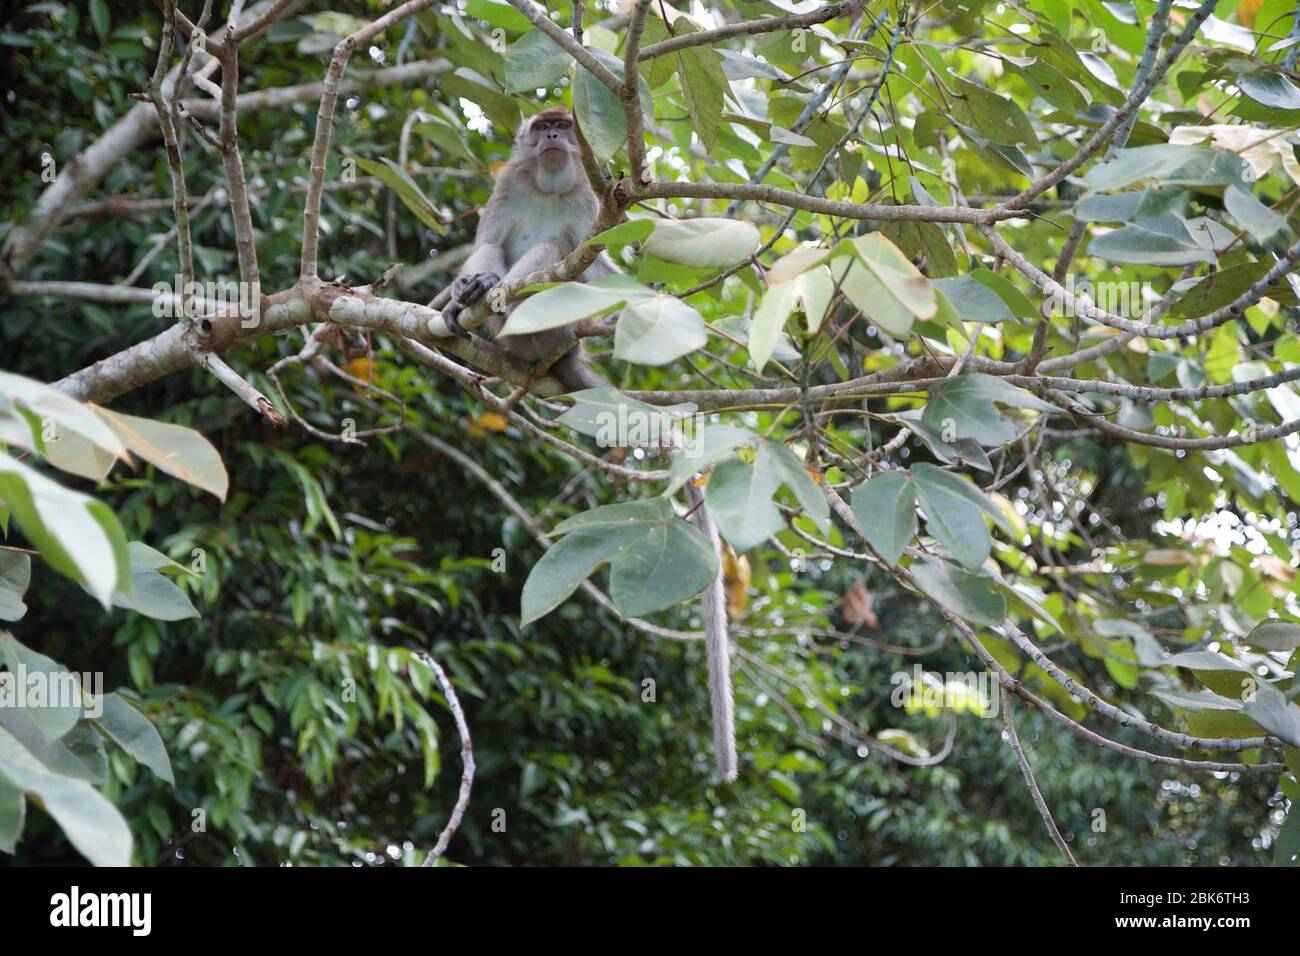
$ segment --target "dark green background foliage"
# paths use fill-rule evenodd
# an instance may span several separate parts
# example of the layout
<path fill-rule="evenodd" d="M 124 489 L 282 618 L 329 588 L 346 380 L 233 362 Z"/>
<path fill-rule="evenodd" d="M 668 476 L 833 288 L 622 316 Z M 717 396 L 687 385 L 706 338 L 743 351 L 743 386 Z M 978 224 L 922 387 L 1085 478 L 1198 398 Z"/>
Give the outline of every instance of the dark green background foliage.
<path fill-rule="evenodd" d="M 914 647 L 951 637 L 940 649 L 916 659 L 853 643 L 799 636 L 804 629 L 844 626 L 838 602 L 859 571 L 842 565 L 795 574 L 774 549 L 756 552 L 747 624 L 790 633 L 739 639 L 746 648 L 800 681 L 773 694 L 771 678 L 749 666 L 736 672 L 742 778 L 725 787 L 713 781 L 702 645 L 647 637 L 581 594 L 521 633 L 518 593 L 541 548 L 475 477 L 407 432 L 347 448 L 265 425 L 211 378 L 197 371 L 165 378 L 115 401 L 114 409 L 196 427 L 219 448 L 233 480 L 226 504 L 152 471 L 119 469 L 96 493 L 116 510 L 129 532 L 186 564 L 202 548 L 206 573 L 184 583 L 203 619 L 164 624 L 116 610 L 108 616 L 73 585 L 37 566 L 18 636 L 77 671 L 104 671 L 106 687 L 133 690 L 161 732 L 176 771 L 175 789 L 118 754 L 106 792 L 128 818 L 142 865 L 393 864 L 426 851 L 445 822 L 460 780 L 459 741 L 435 683 L 410 652 L 428 649 L 455 680 L 471 727 L 478 770 L 471 804 L 448 858 L 462 864 L 1059 864 L 996 719 L 904 713 L 890 705 L 890 675 L 920 660 L 929 671 L 970 671 L 974 665 L 936 613 L 874 571 L 868 578 L 881 628 L 862 636 Z M 1020 731 L 1047 801 L 1083 864 L 1252 864 L 1269 862 L 1260 832 L 1281 822 L 1271 778 L 1228 779 L 1148 765 L 1091 746 L 1039 714 L 1017 709 Z M 0 26 L 0 219 L 18 220 L 40 193 L 39 154 L 48 149 L 62 167 L 124 112 L 154 66 L 157 14 L 115 3 L 100 35 L 85 3 L 6 4 Z M 475 456 L 535 515 L 549 506 L 548 521 L 621 498 L 626 490 L 540 448 L 515 431 L 470 431 L 480 407 L 450 381 L 418 368 L 376 338 L 378 382 L 407 401 L 407 422 Z M 12 298 L 0 307 L 0 367 L 49 382 L 164 328 L 148 309 Z M 241 115 L 240 135 L 253 186 L 264 289 L 285 288 L 296 275 L 305 169 L 316 103 Z M 474 174 L 420 178 L 426 196 L 456 217 L 448 236 L 436 236 L 398 206 L 397 258 L 411 263 L 466 242 L 508 136 L 454 131 L 478 165 L 425 137 L 413 142 L 412 160 Z M 103 217 L 59 232 L 27 271 L 26 278 L 119 282 L 172 220 L 167 212 L 136 218 Z M 367 281 L 387 266 L 385 192 L 350 189 L 326 194 L 323 275 Z M 1162 513 L 1142 461 L 1095 435 L 1055 447 L 1054 454 L 1097 477 L 1091 504 L 1140 537 Z M 392 157 L 406 111 L 441 95 L 437 85 L 369 90 L 340 110 L 333 156 Z M 299 18 L 246 49 L 242 68 L 250 89 L 318 81 L 327 57 L 297 51 L 308 22 Z M 322 426 L 350 415 L 363 426 L 392 420 L 393 409 L 311 371 L 292 370 L 287 385 L 299 409 Z M 837 738 L 824 709 L 873 732 L 901 727 L 936 751 L 955 720 L 953 753 L 937 767 L 910 767 Z M 165 155 L 150 146 L 121 161 L 96 195 L 169 196 Z M 200 271 L 212 278 L 234 275 L 229 213 L 216 202 L 193 221 Z M 48 817 L 34 811 L 12 864 L 80 860 Z M 1155 720 L 1174 720 L 1153 698 L 1110 684 L 1101 662 L 1067 645 L 1058 659 Z M 199 196 L 220 183 L 220 163 L 191 135 L 185 154 L 191 192 Z M 239 347 L 239 368 L 261 369 L 301 346 L 300 334 Z M 388 62 L 449 43 L 419 28 L 384 38 Z M 136 284 L 171 281 L 177 257 L 170 243 Z M 674 627 L 694 627 L 695 604 L 657 619 Z M 641 387 L 679 380 L 652 369 L 638 372 Z M 380 5 L 361 2 L 333 6 L 364 16 Z M 207 832 L 191 832 L 193 810 L 206 809 Z M 1023 476 L 1002 491 L 1011 499 L 1028 495 Z M 1086 560 L 1087 548 L 1075 538 L 1064 557 Z M 506 572 L 491 568 L 496 548 L 505 549 Z M 424 301 L 444 278 L 407 296 Z M 658 699 L 642 701 L 647 677 Z M 1107 827 L 1092 832 L 1098 807 Z"/>

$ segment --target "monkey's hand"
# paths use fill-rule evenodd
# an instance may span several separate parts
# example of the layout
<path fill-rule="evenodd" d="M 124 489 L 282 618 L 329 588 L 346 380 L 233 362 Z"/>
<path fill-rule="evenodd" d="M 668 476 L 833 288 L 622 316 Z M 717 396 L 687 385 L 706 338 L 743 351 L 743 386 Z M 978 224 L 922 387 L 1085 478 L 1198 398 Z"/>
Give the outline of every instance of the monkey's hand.
<path fill-rule="evenodd" d="M 445 323 L 455 336 L 467 339 L 471 336 L 459 323 L 459 314 L 465 309 L 479 302 L 489 290 L 499 284 L 501 278 L 493 273 L 483 272 L 458 277 L 453 281 L 451 301 L 441 313 Z"/>

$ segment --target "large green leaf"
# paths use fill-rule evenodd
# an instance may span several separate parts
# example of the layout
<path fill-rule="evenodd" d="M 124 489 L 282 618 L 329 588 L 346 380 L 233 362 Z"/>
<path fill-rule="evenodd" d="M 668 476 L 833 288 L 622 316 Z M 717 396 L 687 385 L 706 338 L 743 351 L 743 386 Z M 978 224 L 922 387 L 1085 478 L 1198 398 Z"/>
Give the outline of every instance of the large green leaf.
<path fill-rule="evenodd" d="M 93 864 L 99 866 L 126 866 L 130 864 L 132 840 L 127 824 L 115 807 L 88 783 L 50 772 L 5 730 L 0 727 L 0 781 L 36 799 L 61 827 L 71 843 Z"/>
<path fill-rule="evenodd" d="M 785 521 L 772 498 L 784 484 L 793 492 L 807 515 L 819 525 L 825 526 L 830 509 L 816 484 L 790 449 L 774 439 L 760 440 L 752 465 L 736 457 L 727 458 L 714 467 L 706 487 L 706 500 L 722 534 L 738 553 L 757 546 L 785 527 Z"/>
<path fill-rule="evenodd" d="M 627 304 L 655 298 L 657 293 L 628 275 L 614 275 L 588 282 L 569 282 L 547 289 L 529 297 L 511 312 L 499 335 L 506 336 L 531 333 L 569 325 L 582 320 L 607 314 Z"/>
<path fill-rule="evenodd" d="M 1204 246 L 1189 232 L 1187 223 L 1175 216 L 1169 215 L 1155 219 L 1132 223 L 1098 236 L 1089 243 L 1088 255 L 1116 262 L 1164 266 L 1183 266 L 1198 263 L 1214 263 L 1218 260 L 1213 249 Z"/>
<path fill-rule="evenodd" d="M 217 449 L 202 435 L 191 428 L 146 419 L 98 408 L 97 413 L 104 418 L 128 449 L 167 474 L 207 491 L 224 501 L 228 488 L 228 476 Z"/>
<path fill-rule="evenodd" d="M 1300 624 L 1278 620 L 1269 620 L 1260 623 L 1252 629 L 1244 641 L 1251 646 L 1268 651 L 1290 651 L 1300 647 Z"/>
<path fill-rule="evenodd" d="M 953 109 L 959 122 L 977 129 L 992 143 L 1009 145 L 1022 144 L 1037 145 L 1037 139 L 1032 124 L 1015 102 L 960 76 L 954 75 L 956 94 Z"/>
<path fill-rule="evenodd" d="M 22 644 L 9 634 L 0 632 L 0 661 L 8 665 L 10 678 L 18 683 L 15 689 L 26 704 L 27 711 L 46 740 L 57 740 L 69 732 L 83 713 L 83 691 L 79 677 L 54 660 Z"/>
<path fill-rule="evenodd" d="M 1012 318 L 1012 313 L 1000 296 L 983 283 L 969 274 L 945 279 L 935 279 L 931 280 L 936 289 L 946 297 L 959 318 L 965 321 L 995 324 Z"/>
<path fill-rule="evenodd" d="M 529 92 L 539 89 L 548 89 L 557 85 L 567 72 L 572 61 L 571 56 L 539 29 L 534 28 L 510 44 L 504 59 L 507 92 Z"/>
<path fill-rule="evenodd" d="M 817 483 L 791 448 L 779 441 L 765 438 L 758 446 L 754 464 L 761 469 L 770 470 L 778 476 L 780 485 L 786 486 L 794 495 L 807 516 L 825 530 L 829 517 L 829 505 Z"/>
<path fill-rule="evenodd" d="M 706 152 L 714 148 L 722 121 L 725 94 L 730 90 L 719 52 L 706 44 L 680 50 L 675 55 L 683 96 L 694 130 Z M 674 32 L 678 35 L 697 32 L 691 21 L 680 16 L 674 23 Z"/>
<path fill-rule="evenodd" d="M 664 365 L 704 346 L 708 338 L 703 318 L 693 307 L 672 296 L 661 294 L 627 305 L 620 315 L 615 328 L 614 347 L 615 358 L 641 365 Z"/>
<path fill-rule="evenodd" d="M 705 537 L 684 520 L 668 520 L 659 524 L 611 563 L 610 596 L 625 617 L 646 615 L 680 603 L 700 593 L 718 574 L 718 557 Z"/>
<path fill-rule="evenodd" d="M 356 156 L 355 161 L 362 169 L 391 189 L 398 198 L 419 220 L 423 224 L 441 235 L 446 235 L 448 230 L 436 208 L 406 171 L 386 157 L 377 161 Z"/>
<path fill-rule="evenodd" d="M 835 247 L 832 271 L 845 295 L 875 323 L 887 333 L 900 338 L 908 335 L 915 318 L 927 319 L 934 316 L 937 310 L 934 288 L 895 245 L 879 233 L 872 233 L 852 240 L 846 240 Z M 852 255 L 852 263 L 846 270 L 837 258 L 846 255 Z"/>
<path fill-rule="evenodd" d="M 1261 682 L 1257 687 L 1254 697 L 1243 705 L 1241 712 L 1253 720 L 1271 734 L 1293 747 L 1300 747 L 1300 706 L 1290 701 L 1272 684 Z"/>
<path fill-rule="evenodd" d="M 160 735 L 148 718 L 117 693 L 110 693 L 102 697 L 103 714 L 92 722 L 134 758 L 149 768 L 161 779 L 174 785 L 175 781 L 171 765 Z"/>
<path fill-rule="evenodd" d="M 557 526 L 554 533 L 565 536 L 551 547 L 532 569 L 523 589 L 521 620 L 525 625 L 552 611 L 601 565 L 611 564 L 611 597 L 624 616 L 642 615 L 667 608 L 700 593 L 717 573 L 717 557 L 701 534 L 677 517 L 668 498 L 659 497 L 636 502 L 605 506 L 575 516 Z"/>
<path fill-rule="evenodd" d="M 1091 190 L 1114 190 L 1142 180 L 1151 180 L 1163 186 L 1224 186 L 1243 181 L 1244 164 L 1240 157 L 1205 146 L 1159 144 L 1119 150 L 1109 161 L 1094 166 L 1084 177 L 1085 185 Z"/>
<path fill-rule="evenodd" d="M 589 70 L 579 64 L 574 66 L 573 93 L 573 105 L 578 125 L 599 162 L 607 162 L 623 145 L 627 136 L 626 120 L 622 105 L 617 96 L 600 82 Z M 621 80 L 623 72 L 623 63 L 619 58 L 603 50 L 587 46 L 587 51 Z M 639 84 L 640 100 L 643 115 L 648 123 L 654 115 L 652 96 L 643 76 Z"/>
<path fill-rule="evenodd" d="M 922 591 L 951 612 L 964 620 L 989 626 L 1000 626 L 1006 617 L 1007 609 L 1006 600 L 993 577 L 985 574 L 976 574 L 935 558 L 924 558 L 912 564 L 909 570 Z"/>
<path fill-rule="evenodd" d="M 998 403 L 1042 411 L 1054 411 L 1052 406 L 998 378 L 980 373 L 967 373 L 935 383 L 929 387 L 929 399 L 924 409 L 922 419 L 928 426 L 951 438 L 969 438 L 987 446 L 995 446 L 1011 440 L 1019 433 L 1016 424 L 1002 414 L 993 403 Z"/>
<path fill-rule="evenodd" d="M 804 314 L 810 335 L 817 332 L 828 309 L 834 292 L 834 283 L 829 266 L 820 265 L 791 276 L 783 281 L 773 281 L 764 294 L 759 306 L 755 311 L 748 341 L 749 352 L 757 370 L 761 372 L 780 341 L 782 329 L 790 316 L 797 310 Z"/>
<path fill-rule="evenodd" d="M 45 384 L 11 373 L 0 371 L 0 394 L 13 403 L 5 407 L 20 410 L 29 428 L 0 427 L 0 441 L 43 454 L 54 466 L 94 481 L 102 481 L 117 459 L 126 453 L 120 439 L 90 407 Z M 10 412 L 9 422 L 15 422 Z"/>
<path fill-rule="evenodd" d="M 706 487 L 706 501 L 722 534 L 738 553 L 757 546 L 786 527 L 784 521 L 772 498 L 780 486 L 779 476 L 769 468 L 762 468 L 732 457 L 714 467 Z"/>
<path fill-rule="evenodd" d="M 0 620 L 9 621 L 19 621 L 25 614 L 27 609 L 22 599 L 30 582 L 31 560 L 27 554 L 18 552 L 0 550 Z"/>
<path fill-rule="evenodd" d="M 611 386 L 572 392 L 573 405 L 556 420 L 581 434 L 594 438 L 601 447 L 656 447 L 677 448 L 683 444 L 682 429 L 683 420 L 695 413 L 695 405 L 653 406 L 622 394 Z"/>
<path fill-rule="evenodd" d="M 695 474 L 706 470 L 716 463 L 733 455 L 737 448 L 756 443 L 759 436 L 749 430 L 726 424 L 713 424 L 701 427 L 694 436 L 686 441 L 681 451 L 673 458 L 671 466 L 672 478 L 664 493 L 668 495 L 674 494 Z"/>
<path fill-rule="evenodd" d="M 757 229 L 748 221 L 711 218 L 656 221 L 654 231 L 642 242 L 642 248 L 649 254 L 668 261 L 699 268 L 727 268 L 753 255 L 760 245 L 760 236 Z"/>
<path fill-rule="evenodd" d="M 23 533 L 54 569 L 83 584 L 105 607 L 109 606 L 114 590 L 130 588 L 126 538 L 117 519 L 106 505 L 87 496 L 63 487 L 39 472 L 5 455 L 0 453 L 0 499 L 12 514 Z"/>
<path fill-rule="evenodd" d="M 880 473 L 853 489 L 851 506 L 867 540 L 887 563 L 896 564 L 916 534 L 915 487 L 907 472 L 899 470 Z"/>

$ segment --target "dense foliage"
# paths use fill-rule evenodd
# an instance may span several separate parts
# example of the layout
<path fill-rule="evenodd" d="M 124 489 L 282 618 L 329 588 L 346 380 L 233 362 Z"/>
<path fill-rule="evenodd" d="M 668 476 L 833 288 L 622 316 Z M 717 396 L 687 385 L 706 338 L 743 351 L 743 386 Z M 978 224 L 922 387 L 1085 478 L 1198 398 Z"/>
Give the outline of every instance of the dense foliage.
<path fill-rule="evenodd" d="M 155 70 L 163 12 L 93 2 L 14 5 L 0 25 L 4 274 L 0 378 L 0 437 L 20 478 L 0 469 L 0 674 L 35 654 L 102 679 L 116 709 L 33 736 L 22 712 L 0 709 L 0 860 L 156 864 L 419 864 L 446 824 L 460 787 L 461 741 L 426 651 L 451 677 L 473 739 L 473 796 L 444 861 L 462 864 L 1060 864 L 1003 724 L 996 668 L 1004 668 L 1018 736 L 1047 809 L 1081 865 L 1294 863 L 1300 711 L 1296 704 L 1300 379 L 1295 280 L 1300 99 L 1294 0 L 1196 5 L 1088 0 L 837 4 L 843 14 L 794 29 L 733 35 L 642 61 L 640 94 L 620 100 L 523 15 L 529 1 L 429 4 L 356 50 L 338 101 L 321 207 L 320 284 L 422 305 L 450 280 L 520 121 L 556 99 L 574 108 L 616 205 L 638 162 L 625 144 L 633 102 L 641 105 L 652 180 L 603 241 L 640 285 L 605 287 L 599 310 L 568 281 L 522 301 L 518 323 L 620 317 L 589 347 L 617 390 L 558 403 L 546 377 L 488 363 L 484 345 L 417 336 L 468 378 L 426 366 L 390 328 L 340 321 L 319 354 L 267 376 L 331 317 L 299 263 L 320 87 L 280 104 L 241 105 L 237 123 L 263 293 L 298 289 L 311 312 L 274 334 L 219 332 L 224 359 L 293 421 L 279 428 L 200 365 L 113 381 L 59 380 L 168 330 L 150 299 L 111 291 L 172 286 L 181 271 L 169 163 L 155 124 L 64 206 L 29 254 L 19 246 L 53 183 L 139 103 Z M 714 780 L 699 602 L 677 598 L 631 613 L 604 571 L 571 563 L 556 525 L 614 503 L 670 501 L 676 529 L 683 482 L 712 469 L 704 489 L 725 538 L 742 772 L 735 784 Z M 240 95 L 321 82 L 335 46 L 397 3 L 250 4 L 277 17 L 239 48 Z M 581 42 L 621 78 L 631 23 L 643 21 L 642 47 L 734 23 L 809 13 L 820 3 L 590 4 Z M 239 233 L 219 146 L 179 123 L 198 280 L 240 280 Z M 690 402 L 707 414 L 681 425 L 709 451 L 686 466 L 650 449 L 600 448 L 582 410 Z M 45 478 L 88 498 L 75 500 L 126 558 L 103 568 L 18 499 Z M 164 454 L 131 443 L 106 479 L 69 464 L 65 431 L 83 439 L 118 415 L 185 427 L 211 445 L 135 424 Z M 80 807 L 87 837 L 51 806 L 52 779 L 79 781 Z M 216 134 L 220 111 L 208 90 L 192 86 L 195 122 Z M 568 591 L 541 607 L 524 590 L 550 572 Z M 1008 202 L 1078 155 L 1085 161 L 1016 206 Z M 408 264 L 385 288 L 366 291 L 394 261 Z M 52 399 L 36 381 L 103 408 Z M 572 36 L 569 4 L 550 14 Z M 606 596 L 574 589 L 587 574 Z"/>

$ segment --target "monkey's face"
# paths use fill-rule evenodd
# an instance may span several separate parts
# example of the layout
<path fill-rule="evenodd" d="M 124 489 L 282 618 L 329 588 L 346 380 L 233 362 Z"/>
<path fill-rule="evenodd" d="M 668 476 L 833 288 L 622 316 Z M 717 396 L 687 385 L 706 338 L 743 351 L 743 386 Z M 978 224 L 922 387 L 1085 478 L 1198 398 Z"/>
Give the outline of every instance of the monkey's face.
<path fill-rule="evenodd" d="M 525 145 L 531 156 L 535 158 L 541 168 L 550 172 L 555 172 L 575 162 L 578 156 L 578 150 L 572 117 L 567 112 L 547 111 L 534 118 L 528 127 Z"/>

